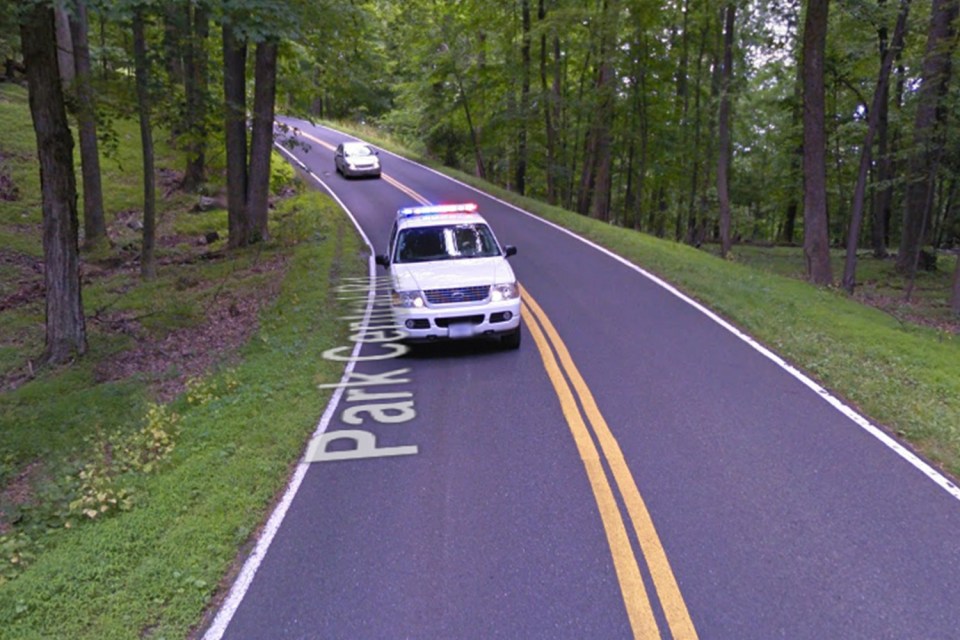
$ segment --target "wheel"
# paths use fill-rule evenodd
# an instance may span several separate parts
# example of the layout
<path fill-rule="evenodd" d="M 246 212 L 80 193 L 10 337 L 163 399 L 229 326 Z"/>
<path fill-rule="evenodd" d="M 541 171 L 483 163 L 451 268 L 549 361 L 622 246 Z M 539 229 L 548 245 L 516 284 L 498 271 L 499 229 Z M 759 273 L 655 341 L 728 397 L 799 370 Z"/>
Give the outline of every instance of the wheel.
<path fill-rule="evenodd" d="M 514 330 L 506 333 L 501 336 L 501 344 L 504 349 L 513 350 L 518 349 L 521 343 L 521 330 L 519 326 Z"/>

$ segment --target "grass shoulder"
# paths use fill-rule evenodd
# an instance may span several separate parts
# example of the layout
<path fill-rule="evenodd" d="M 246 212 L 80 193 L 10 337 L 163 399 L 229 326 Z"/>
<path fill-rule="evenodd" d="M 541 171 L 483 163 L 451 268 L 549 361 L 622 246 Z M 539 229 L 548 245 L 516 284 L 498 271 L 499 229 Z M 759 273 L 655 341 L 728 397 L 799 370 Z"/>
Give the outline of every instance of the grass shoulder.
<path fill-rule="evenodd" d="M 366 275 L 361 243 L 349 221 L 330 199 L 308 192 L 279 200 L 270 217 L 271 241 L 240 251 L 225 251 L 226 213 L 214 203 L 209 211 L 195 211 L 196 198 L 164 188 L 158 233 L 159 277 L 144 283 L 137 273 L 140 165 L 137 155 L 124 144 L 105 184 L 105 206 L 112 243 L 82 256 L 83 295 L 90 348 L 84 359 L 56 369 L 34 370 L 30 361 L 43 347 L 43 307 L 40 238 L 35 158 L 29 138 L 0 141 L 0 155 L 17 182 L 18 198 L 0 205 L 0 250 L 4 303 L 0 317 L 0 638 L 51 638 L 185 637 L 199 620 L 238 552 L 255 532 L 300 455 L 327 402 L 329 391 L 318 391 L 317 382 L 338 379 L 343 366 L 320 357 L 324 350 L 345 343 L 348 326 L 335 319 L 343 312 L 333 290 L 341 278 Z M 0 119 L 10 131 L 31 130 L 23 93 L 0 94 Z M 158 135 L 158 163 L 169 181 L 182 157 Z M 288 186 L 294 174 L 275 156 L 277 190 Z M 120 139 L 135 130 L 136 123 L 114 121 Z"/>

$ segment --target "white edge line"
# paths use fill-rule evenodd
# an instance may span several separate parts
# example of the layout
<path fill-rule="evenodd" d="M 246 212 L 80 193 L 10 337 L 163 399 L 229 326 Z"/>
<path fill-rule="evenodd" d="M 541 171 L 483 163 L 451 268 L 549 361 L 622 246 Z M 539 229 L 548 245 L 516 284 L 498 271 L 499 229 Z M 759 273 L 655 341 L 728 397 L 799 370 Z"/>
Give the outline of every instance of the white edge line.
<path fill-rule="evenodd" d="M 238 609 L 266 555 L 268 550 L 286 515 L 311 463 L 301 461 L 293 474 L 281 499 L 272 512 L 251 554 L 247 559 L 233 583 L 214 620 L 203 635 L 203 640 L 220 640 Z M 342 376 L 312 436 L 311 441 L 325 432 L 340 402 L 345 384 L 353 371 L 362 343 L 357 342 L 354 347 L 351 360 L 347 362 Z M 369 239 L 360 227 L 354 215 L 329 187 L 302 162 L 286 149 L 279 145 L 274 145 L 316 181 L 338 204 L 347 214 L 372 253 L 374 249 Z M 371 286 L 364 317 L 364 324 L 368 323 L 375 292 Z M 375 266 L 372 256 L 368 260 L 368 275 L 372 281 L 375 276 Z"/>
<path fill-rule="evenodd" d="M 602 246 L 559 225 L 425 165 L 394 154 L 389 155 L 424 169 L 553 228 L 601 252 L 640 274 L 649 280 L 693 307 L 746 343 L 816 393 L 836 409 L 934 482 L 954 498 L 960 501 L 960 488 L 953 482 L 912 451 L 805 374 L 787 362 L 768 348 L 715 313 L 662 279 Z M 337 130 L 321 125 L 315 125 L 333 131 Z"/>

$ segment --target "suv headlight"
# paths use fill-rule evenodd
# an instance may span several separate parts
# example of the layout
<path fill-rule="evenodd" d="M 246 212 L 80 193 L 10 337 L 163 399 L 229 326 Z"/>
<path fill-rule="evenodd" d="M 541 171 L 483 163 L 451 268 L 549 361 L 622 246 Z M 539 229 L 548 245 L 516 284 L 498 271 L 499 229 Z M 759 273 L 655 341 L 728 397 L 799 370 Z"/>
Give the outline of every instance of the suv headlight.
<path fill-rule="evenodd" d="M 423 308 L 425 303 L 420 291 L 392 291 L 392 305 L 396 307 L 411 308 Z"/>
<path fill-rule="evenodd" d="M 496 284 L 491 287 L 491 301 L 496 302 L 513 299 L 519 297 L 518 288 L 515 282 L 514 283 Z"/>

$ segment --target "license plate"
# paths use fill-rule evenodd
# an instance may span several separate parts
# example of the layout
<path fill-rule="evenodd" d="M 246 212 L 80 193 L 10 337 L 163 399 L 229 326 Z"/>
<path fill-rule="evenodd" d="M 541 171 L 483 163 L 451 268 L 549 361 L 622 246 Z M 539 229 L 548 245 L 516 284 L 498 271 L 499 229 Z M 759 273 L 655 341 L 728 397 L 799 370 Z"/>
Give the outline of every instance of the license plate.
<path fill-rule="evenodd" d="M 452 339 L 459 339 L 472 337 L 473 333 L 473 324 L 462 323 L 460 324 L 452 324 L 448 327 L 449 332 L 448 336 Z"/>

